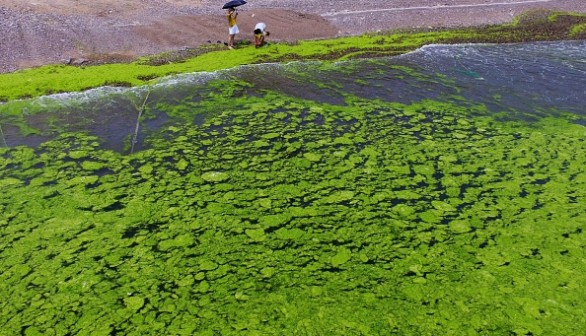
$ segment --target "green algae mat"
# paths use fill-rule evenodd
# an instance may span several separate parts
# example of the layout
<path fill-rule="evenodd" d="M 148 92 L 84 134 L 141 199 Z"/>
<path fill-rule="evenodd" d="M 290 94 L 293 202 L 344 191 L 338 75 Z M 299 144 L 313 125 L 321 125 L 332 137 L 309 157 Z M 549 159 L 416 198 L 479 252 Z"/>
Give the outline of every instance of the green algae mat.
<path fill-rule="evenodd" d="M 295 98 L 267 90 L 257 96 L 245 95 L 246 87 L 218 81 L 216 90 L 180 106 L 150 106 L 144 114 L 163 113 L 183 121 L 165 125 L 147 136 L 146 149 L 130 154 L 104 149 L 100 138 L 81 132 L 65 132 L 35 148 L 20 146 L 0 149 L 0 335 L 579 335 L 586 324 L 586 257 L 585 253 L 586 129 L 571 115 L 542 116 L 531 121 L 497 119 L 481 105 L 446 103 L 428 100 L 402 104 L 346 96 L 343 104 L 334 105 Z"/>

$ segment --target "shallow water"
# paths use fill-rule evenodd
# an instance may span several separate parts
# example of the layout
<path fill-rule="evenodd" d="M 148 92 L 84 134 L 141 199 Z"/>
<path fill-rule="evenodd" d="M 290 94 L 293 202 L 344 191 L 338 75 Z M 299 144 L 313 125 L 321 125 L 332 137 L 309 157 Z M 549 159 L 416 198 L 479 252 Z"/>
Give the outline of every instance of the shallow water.
<path fill-rule="evenodd" d="M 427 70 L 443 74 L 456 81 L 456 86 L 462 90 L 462 95 L 471 100 L 482 102 L 488 105 L 496 104 L 493 109 L 516 110 L 529 113 L 535 111 L 553 109 L 563 110 L 582 115 L 586 115 L 586 60 L 584 56 L 586 49 L 586 42 L 552 42 L 525 44 L 451 46 L 428 46 L 417 52 L 417 57 L 421 56 Z"/>
<path fill-rule="evenodd" d="M 501 113 L 506 118 L 526 118 L 554 111 L 564 111 L 586 116 L 586 62 L 583 56 L 586 52 L 586 43 L 582 41 L 565 41 L 498 45 L 487 44 L 453 45 L 430 45 L 408 54 L 397 57 L 351 61 L 325 65 L 318 62 L 297 62 L 286 64 L 272 64 L 252 65 L 211 73 L 184 74 L 163 79 L 154 86 L 128 89 L 122 88 L 99 88 L 82 93 L 62 94 L 33 99 L 25 103 L 25 107 L 11 103 L 0 105 L 0 110 L 20 109 L 31 115 L 40 113 L 52 116 L 50 125 L 44 117 L 28 117 L 29 126 L 39 130 L 38 134 L 23 137 L 14 122 L 0 119 L 7 146 L 23 144 L 35 146 L 62 131 L 87 131 L 104 139 L 104 147 L 123 151 L 125 141 L 133 137 L 140 108 L 144 105 L 154 113 L 146 128 L 151 130 L 169 121 L 165 114 L 157 114 L 157 105 L 161 104 L 169 106 L 187 104 L 201 100 L 207 94 L 217 89 L 207 84 L 216 80 L 231 80 L 245 83 L 247 90 L 234 92 L 238 95 L 260 96 L 263 91 L 270 90 L 292 97 L 337 105 L 345 104 L 344 97 L 351 95 L 367 99 L 379 99 L 390 102 L 409 103 L 430 99 L 441 101 L 467 101 L 487 106 L 493 113 Z M 135 148 L 143 148 L 141 140 Z M 144 138 L 143 127 L 139 138 Z"/>

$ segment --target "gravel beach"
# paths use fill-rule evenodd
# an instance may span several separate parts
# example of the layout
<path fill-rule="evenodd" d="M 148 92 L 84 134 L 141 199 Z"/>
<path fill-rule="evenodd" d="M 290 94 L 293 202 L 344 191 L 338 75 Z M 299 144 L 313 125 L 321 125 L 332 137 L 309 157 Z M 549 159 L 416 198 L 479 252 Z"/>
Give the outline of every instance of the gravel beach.
<path fill-rule="evenodd" d="M 102 0 L 0 0 L 0 73 L 12 72 L 19 69 L 47 64 L 80 62 L 101 60 L 113 62 L 131 60 L 139 56 L 192 47 L 208 43 L 223 44 L 227 39 L 227 24 L 222 7 L 224 1 L 196 0 L 128 0 L 124 1 Z M 288 1 L 251 0 L 239 9 L 238 24 L 241 32 L 236 40 L 252 40 L 252 29 L 257 22 L 265 22 L 271 34 L 270 40 L 290 41 L 362 34 L 368 32 L 402 29 L 472 26 L 509 22 L 516 15 L 528 10 L 545 9 L 567 11 L 586 12 L 586 1 L 582 0 L 408 0 L 386 1 L 342 0 L 327 2 L 308 0 Z"/>

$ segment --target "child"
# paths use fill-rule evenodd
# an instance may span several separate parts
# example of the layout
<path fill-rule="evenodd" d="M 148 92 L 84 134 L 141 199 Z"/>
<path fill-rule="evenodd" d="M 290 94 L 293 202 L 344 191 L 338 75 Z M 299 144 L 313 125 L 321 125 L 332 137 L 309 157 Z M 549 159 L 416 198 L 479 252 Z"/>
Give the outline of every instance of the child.
<path fill-rule="evenodd" d="M 236 20 L 238 13 L 237 13 L 235 8 L 231 7 L 229 7 L 227 13 L 226 17 L 227 16 L 229 27 L 229 37 L 228 48 L 233 49 L 234 45 L 235 35 L 239 33 L 239 31 Z"/>
<path fill-rule="evenodd" d="M 270 35 L 270 34 L 266 29 L 266 24 L 261 22 L 257 23 L 254 29 L 255 44 L 256 48 L 262 47 L 266 43 L 265 38 L 265 37 Z"/>

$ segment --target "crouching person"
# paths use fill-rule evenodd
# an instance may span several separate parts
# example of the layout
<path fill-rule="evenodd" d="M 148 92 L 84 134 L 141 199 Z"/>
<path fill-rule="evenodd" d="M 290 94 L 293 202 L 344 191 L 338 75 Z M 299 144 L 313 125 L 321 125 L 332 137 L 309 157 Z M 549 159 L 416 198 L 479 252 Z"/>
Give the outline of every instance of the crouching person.
<path fill-rule="evenodd" d="M 266 29 L 266 24 L 261 22 L 257 23 L 254 29 L 254 33 L 255 43 L 256 48 L 263 47 L 266 43 L 266 39 L 264 39 L 270 35 L 270 34 Z"/>

